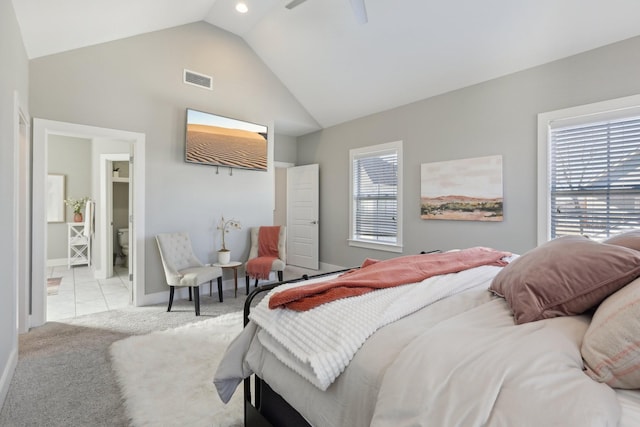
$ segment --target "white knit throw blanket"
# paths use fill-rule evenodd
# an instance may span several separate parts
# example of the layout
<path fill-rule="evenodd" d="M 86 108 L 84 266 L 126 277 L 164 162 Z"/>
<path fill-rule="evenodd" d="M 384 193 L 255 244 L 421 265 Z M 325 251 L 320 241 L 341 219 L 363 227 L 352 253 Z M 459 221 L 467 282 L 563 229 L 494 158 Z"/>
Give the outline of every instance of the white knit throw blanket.
<path fill-rule="evenodd" d="M 314 283 L 309 281 L 283 285 L 270 292 L 251 312 L 250 319 L 261 327 L 258 337 L 261 343 L 283 363 L 322 390 L 326 390 L 346 367 L 362 344 L 378 329 L 439 300 L 470 289 L 483 287 L 487 289 L 493 278 L 503 267 L 481 266 L 460 272 L 432 277 L 417 283 L 378 290 L 356 297 L 346 298 L 325 304 L 308 311 L 299 312 L 287 309 L 268 309 L 268 302 L 271 294 L 293 287 Z M 337 276 L 329 276 L 313 281 L 328 280 Z"/>

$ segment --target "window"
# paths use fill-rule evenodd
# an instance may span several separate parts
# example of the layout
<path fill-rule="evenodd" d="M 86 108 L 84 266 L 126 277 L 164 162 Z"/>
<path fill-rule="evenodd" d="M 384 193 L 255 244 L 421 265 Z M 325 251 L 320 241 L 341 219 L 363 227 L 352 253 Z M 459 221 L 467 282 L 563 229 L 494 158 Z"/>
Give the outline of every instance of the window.
<path fill-rule="evenodd" d="M 566 110 L 564 117 L 562 112 L 546 113 L 542 117 L 546 143 L 539 155 L 547 157 L 540 162 L 546 164 L 546 170 L 540 171 L 546 178 L 545 188 L 539 191 L 545 198 L 540 204 L 544 206 L 545 212 L 538 212 L 543 221 L 539 221 L 539 244 L 549 239 L 567 235 L 585 235 L 597 239 L 603 239 L 627 230 L 640 228 L 640 107 L 640 99 L 635 99 L 635 105 L 620 108 L 604 103 L 583 107 L 587 109 L 577 116 L 571 116 L 571 110 Z M 547 115 L 559 114 L 555 118 Z"/>
<path fill-rule="evenodd" d="M 402 251 L 401 203 L 402 185 L 402 141 L 350 150 L 351 180 L 351 198 L 350 209 L 351 215 L 349 244 L 355 246 L 398 252 Z"/>

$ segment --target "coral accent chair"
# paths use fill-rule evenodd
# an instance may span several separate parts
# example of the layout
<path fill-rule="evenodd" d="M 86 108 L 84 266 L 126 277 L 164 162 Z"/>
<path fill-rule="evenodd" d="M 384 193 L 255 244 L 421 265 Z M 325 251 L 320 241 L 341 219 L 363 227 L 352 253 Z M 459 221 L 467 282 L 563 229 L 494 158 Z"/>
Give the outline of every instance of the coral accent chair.
<path fill-rule="evenodd" d="M 286 226 L 280 226 L 278 238 L 278 257 L 272 261 L 270 271 L 276 271 L 279 281 L 283 281 L 283 273 L 286 266 Z M 245 272 L 247 272 L 247 266 L 248 262 L 255 258 L 258 258 L 259 246 L 259 234 L 260 227 L 253 227 L 250 229 L 251 245 L 248 260 L 245 264 Z M 246 273 L 246 293 L 249 294 L 250 277 L 248 273 Z M 257 287 L 258 281 L 256 277 L 254 286 Z"/>
<path fill-rule="evenodd" d="M 194 253 L 189 235 L 183 231 L 178 233 L 166 233 L 158 234 L 156 238 L 164 269 L 167 282 L 170 288 L 170 297 L 167 312 L 171 311 L 174 295 L 175 287 L 189 287 L 189 298 L 191 301 L 191 287 L 194 291 L 195 311 L 196 316 L 200 316 L 199 285 L 208 282 L 212 288 L 213 279 L 217 278 L 219 301 L 223 303 L 222 286 L 222 270 L 220 267 L 208 266 L 203 265 Z"/>

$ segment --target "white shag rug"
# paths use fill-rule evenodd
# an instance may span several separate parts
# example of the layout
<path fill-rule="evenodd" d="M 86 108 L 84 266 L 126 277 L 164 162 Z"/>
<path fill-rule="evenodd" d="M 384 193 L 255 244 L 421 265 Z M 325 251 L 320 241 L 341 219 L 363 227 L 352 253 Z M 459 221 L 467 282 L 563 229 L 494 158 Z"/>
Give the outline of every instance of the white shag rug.
<path fill-rule="evenodd" d="M 239 334 L 242 328 L 242 312 L 224 315 L 176 328 L 140 336 L 133 336 L 113 343 L 110 348 L 112 363 L 117 375 L 117 379 L 124 397 L 127 414 L 131 419 L 133 427 L 154 426 L 226 427 L 243 425 L 243 398 L 240 386 L 227 406 L 220 400 L 213 383 L 213 376 L 229 342 Z"/>

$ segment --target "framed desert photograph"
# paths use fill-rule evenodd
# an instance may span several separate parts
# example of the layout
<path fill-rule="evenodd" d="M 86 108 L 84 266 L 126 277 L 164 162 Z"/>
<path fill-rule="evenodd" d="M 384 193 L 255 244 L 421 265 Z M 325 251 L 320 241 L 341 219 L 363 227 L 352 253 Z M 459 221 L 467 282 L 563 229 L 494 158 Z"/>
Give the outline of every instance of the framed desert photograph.
<path fill-rule="evenodd" d="M 185 162 L 227 167 L 267 171 L 267 127 L 262 125 L 212 114 L 191 109 L 187 109 L 186 123 Z"/>
<path fill-rule="evenodd" d="M 502 155 L 429 163 L 421 164 L 421 219 L 485 221 L 503 221 L 503 214 Z"/>

